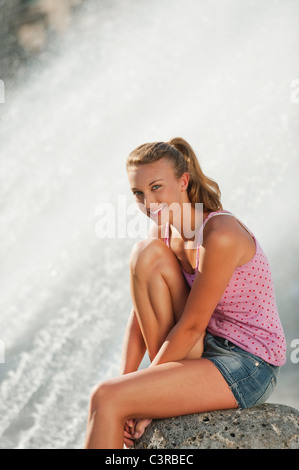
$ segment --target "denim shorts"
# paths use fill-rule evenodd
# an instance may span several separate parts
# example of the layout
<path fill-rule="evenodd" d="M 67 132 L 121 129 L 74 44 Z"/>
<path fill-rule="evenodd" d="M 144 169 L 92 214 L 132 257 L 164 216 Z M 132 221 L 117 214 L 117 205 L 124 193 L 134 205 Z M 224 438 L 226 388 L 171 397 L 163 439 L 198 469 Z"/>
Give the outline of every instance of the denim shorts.
<path fill-rule="evenodd" d="M 214 336 L 207 332 L 205 337 L 204 352 L 202 357 L 211 360 L 220 371 L 227 382 L 237 402 L 240 409 L 248 408 L 262 404 L 268 399 L 277 384 L 277 380 L 280 367 L 268 363 L 259 357 L 252 354 L 242 349 L 226 339 Z"/>

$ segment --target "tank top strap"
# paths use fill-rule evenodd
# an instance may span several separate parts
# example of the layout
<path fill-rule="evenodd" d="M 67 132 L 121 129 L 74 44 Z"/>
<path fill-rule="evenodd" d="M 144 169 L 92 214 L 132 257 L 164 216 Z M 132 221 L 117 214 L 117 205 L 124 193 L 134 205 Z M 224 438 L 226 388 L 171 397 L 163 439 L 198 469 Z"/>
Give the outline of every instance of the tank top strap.
<path fill-rule="evenodd" d="M 222 210 L 220 209 L 219 211 L 211 212 L 208 215 L 205 219 L 203 223 L 201 229 L 202 227 L 202 231 L 203 230 L 206 224 L 210 218 L 221 215 L 234 215 L 228 211 Z"/>
<path fill-rule="evenodd" d="M 169 222 L 167 222 L 165 226 L 164 233 L 164 238 L 163 236 L 164 242 L 168 247 L 170 247 L 169 232 Z"/>
<path fill-rule="evenodd" d="M 212 212 L 207 216 L 202 225 L 201 230 L 203 230 L 208 220 L 213 217 L 219 215 L 229 215 L 233 217 L 249 232 L 252 237 L 254 237 L 254 235 L 250 229 L 238 218 L 235 215 L 228 211 L 224 210 L 220 210 L 218 211 Z"/>
<path fill-rule="evenodd" d="M 211 211 L 205 219 L 199 230 L 199 235 L 197 245 L 197 253 L 196 266 L 198 266 L 199 256 L 199 254 L 198 249 L 201 244 L 202 246 L 203 236 L 203 231 L 205 227 L 205 226 L 209 219 L 215 216 L 224 215 L 228 215 L 233 217 L 249 232 L 251 236 L 255 239 L 254 235 L 250 229 L 239 219 L 233 214 L 230 212 L 226 210 L 221 209 L 221 210 L 213 212 L 212 213 Z M 164 242 L 169 248 L 170 246 L 170 238 L 169 240 L 170 231 L 169 222 L 167 222 L 165 227 L 164 234 Z"/>

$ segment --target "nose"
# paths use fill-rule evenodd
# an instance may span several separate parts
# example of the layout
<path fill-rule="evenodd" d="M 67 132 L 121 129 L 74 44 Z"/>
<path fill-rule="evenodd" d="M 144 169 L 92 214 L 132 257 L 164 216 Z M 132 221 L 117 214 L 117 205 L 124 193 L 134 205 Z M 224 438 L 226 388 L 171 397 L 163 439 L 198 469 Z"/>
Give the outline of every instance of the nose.
<path fill-rule="evenodd" d="M 150 213 L 150 211 L 154 211 L 158 208 L 159 204 L 159 203 L 152 195 L 148 195 L 144 197 L 144 202 L 145 208 L 147 212 L 148 216 Z"/>
<path fill-rule="evenodd" d="M 144 196 L 144 204 L 147 210 L 149 210 L 150 209 L 150 205 L 156 203 L 155 197 L 153 195 L 149 194 L 145 195 Z"/>

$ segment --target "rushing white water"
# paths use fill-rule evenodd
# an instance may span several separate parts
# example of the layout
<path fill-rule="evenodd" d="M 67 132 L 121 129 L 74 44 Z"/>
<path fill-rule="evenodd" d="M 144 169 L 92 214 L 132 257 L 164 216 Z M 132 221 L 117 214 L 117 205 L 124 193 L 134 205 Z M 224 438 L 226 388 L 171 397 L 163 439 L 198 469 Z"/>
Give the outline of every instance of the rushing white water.
<path fill-rule="evenodd" d="M 0 339 L 5 349 L 5 361 L 0 364 L 0 448 L 80 448 L 83 444 L 90 390 L 98 381 L 118 373 L 122 337 L 130 307 L 128 260 L 135 240 L 131 237 L 103 239 L 96 234 L 97 206 L 107 201 L 117 206 L 118 195 L 125 195 L 131 204 L 124 164 L 127 153 L 141 143 L 181 136 L 187 139 L 197 152 L 204 171 L 220 184 L 224 207 L 237 215 L 253 230 L 268 256 L 274 277 L 277 301 L 288 341 L 288 361 L 282 371 L 279 385 L 270 400 L 298 407 L 299 364 L 291 360 L 291 341 L 299 337 L 298 314 L 298 217 L 296 211 L 298 192 L 299 105 L 292 98 L 292 81 L 298 77 L 299 27 L 298 2 L 286 1 L 180 0 L 86 1 L 73 17 L 68 30 L 60 36 L 49 54 L 33 64 L 30 74 L 17 86 L 6 84 L 5 104 L 1 104 L 0 245 L 1 268 Z"/>

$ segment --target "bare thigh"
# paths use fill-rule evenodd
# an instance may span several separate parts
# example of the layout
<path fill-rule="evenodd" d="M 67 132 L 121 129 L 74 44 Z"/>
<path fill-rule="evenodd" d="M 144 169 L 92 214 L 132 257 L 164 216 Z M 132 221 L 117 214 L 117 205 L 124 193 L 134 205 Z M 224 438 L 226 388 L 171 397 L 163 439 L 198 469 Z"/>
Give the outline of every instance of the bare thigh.
<path fill-rule="evenodd" d="M 237 408 L 237 403 L 226 381 L 215 365 L 207 359 L 187 359 L 182 361 L 165 363 L 109 380 L 104 383 L 104 393 L 113 406 L 115 411 L 121 419 L 140 418 L 154 418 L 158 419 L 189 414 L 222 409 Z"/>

